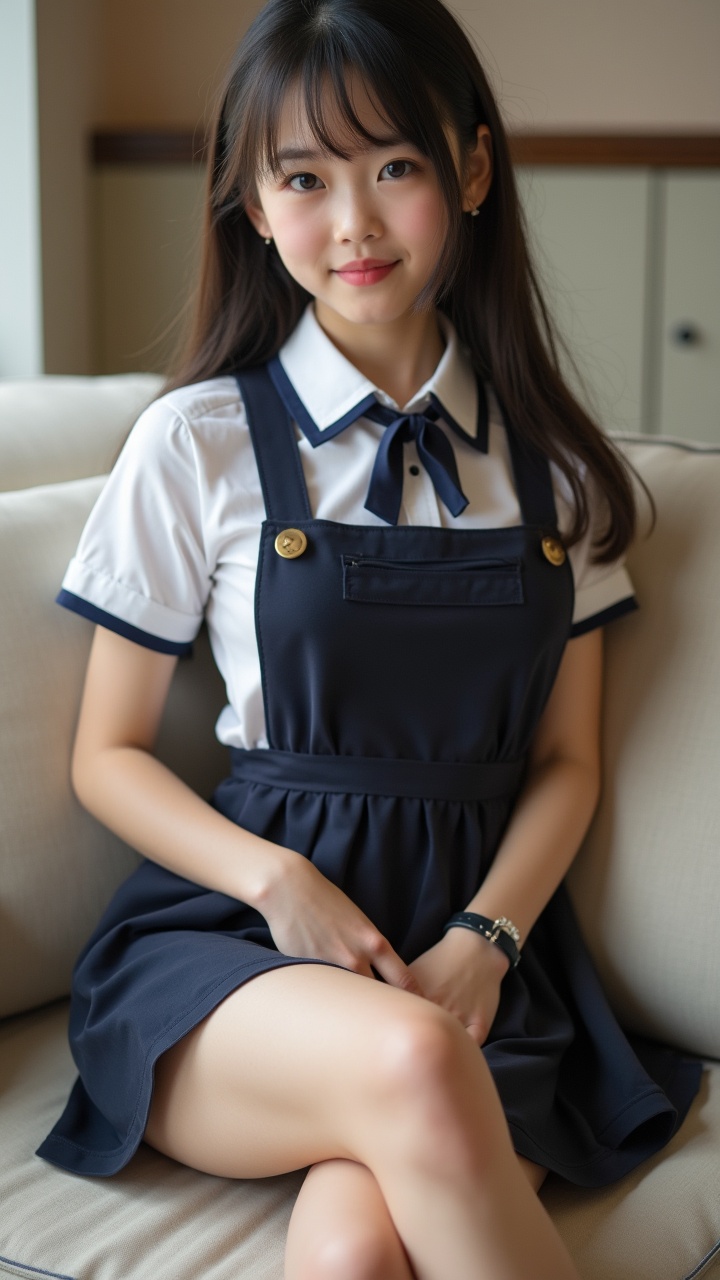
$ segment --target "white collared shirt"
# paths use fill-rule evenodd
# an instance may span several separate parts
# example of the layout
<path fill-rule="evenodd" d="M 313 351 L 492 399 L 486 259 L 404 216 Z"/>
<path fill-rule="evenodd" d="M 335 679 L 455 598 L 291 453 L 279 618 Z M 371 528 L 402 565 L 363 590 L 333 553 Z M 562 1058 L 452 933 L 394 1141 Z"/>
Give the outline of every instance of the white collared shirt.
<path fill-rule="evenodd" d="M 228 702 L 217 723 L 218 738 L 227 745 L 250 748 L 268 746 L 254 620 L 255 580 L 264 503 L 245 413 L 235 379 L 227 375 L 182 388 L 155 401 L 138 420 L 88 520 L 62 584 L 60 603 L 144 645 L 170 653 L 187 652 L 205 616 L 215 659 L 226 684 Z M 333 436 L 316 447 L 295 427 L 313 517 L 345 523 L 384 526 L 363 506 L 383 426 L 362 417 L 335 436 L 330 429 L 371 394 L 389 408 L 399 407 L 346 360 L 317 324 L 311 305 L 280 353 L 281 364 L 319 431 Z M 405 466 L 400 524 L 468 529 L 506 527 L 521 523 L 506 434 L 497 405 L 490 390 L 487 454 L 449 430 L 467 508 L 455 518 L 443 506 L 412 442 L 403 445 Z M 571 636 L 578 635 L 636 607 L 632 585 L 622 561 L 600 566 L 590 563 L 592 529 L 568 552 L 576 587 Z M 450 324 L 444 323 L 447 346 L 435 373 L 403 409 L 423 412 L 433 394 L 464 432 L 477 437 L 478 393 L 474 372 Z M 551 464 L 560 531 L 568 529 L 572 515 L 570 490 L 564 475 Z"/>

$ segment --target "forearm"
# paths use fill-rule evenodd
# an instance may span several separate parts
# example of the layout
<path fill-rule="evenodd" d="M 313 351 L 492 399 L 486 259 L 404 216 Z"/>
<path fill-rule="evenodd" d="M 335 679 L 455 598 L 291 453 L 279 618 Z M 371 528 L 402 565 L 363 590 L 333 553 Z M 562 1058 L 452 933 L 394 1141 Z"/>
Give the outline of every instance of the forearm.
<path fill-rule="evenodd" d="M 598 800 L 599 782 L 597 772 L 580 761 L 559 758 L 540 765 L 529 776 L 518 799 L 504 836 L 491 867 L 482 885 L 466 909 L 495 919 L 504 915 L 515 923 L 524 939 L 569 868 L 587 830 Z"/>
<path fill-rule="evenodd" d="M 266 919 L 277 949 L 283 954 L 324 960 L 372 978 L 374 970 L 388 983 L 419 994 L 419 988 L 408 968 L 361 910 L 308 860 L 296 852 L 247 832 L 208 805 L 150 753 L 132 745 L 104 749 L 73 769 L 73 780 L 78 797 L 88 810 L 140 852 L 179 875 L 256 907 Z"/>
<path fill-rule="evenodd" d="M 298 855 L 242 829 L 210 806 L 149 752 L 133 746 L 107 748 L 72 772 L 76 794 L 86 809 L 140 853 L 181 876 L 262 909 L 262 903 L 288 861 Z"/>

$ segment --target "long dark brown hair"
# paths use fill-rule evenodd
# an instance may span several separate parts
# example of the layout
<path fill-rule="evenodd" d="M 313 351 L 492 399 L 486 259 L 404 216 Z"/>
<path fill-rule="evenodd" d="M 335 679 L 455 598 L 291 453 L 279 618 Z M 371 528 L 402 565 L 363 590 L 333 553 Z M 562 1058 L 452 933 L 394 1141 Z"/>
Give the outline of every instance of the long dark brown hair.
<path fill-rule="evenodd" d="M 436 305 L 451 319 L 479 374 L 489 381 L 520 438 L 539 448 L 567 477 L 574 499 L 574 521 L 565 541 L 571 546 L 587 532 L 590 516 L 586 480 L 594 481 L 605 502 L 604 527 L 595 533 L 593 561 L 607 564 L 623 554 L 636 533 L 637 511 L 629 464 L 589 417 L 568 388 L 560 372 L 559 345 L 531 260 L 505 132 L 487 78 L 467 37 L 440 0 L 269 0 L 248 30 L 229 69 L 211 137 L 201 265 L 193 323 L 187 345 L 167 389 L 266 362 L 276 354 L 295 327 L 311 297 L 288 273 L 274 247 L 267 249 L 244 210 L 255 195 L 258 175 L 277 172 L 278 118 L 289 89 L 299 91 L 314 139 L 328 152 L 348 159 L 349 147 L 383 143 L 361 124 L 348 91 L 349 72 L 358 75 L 384 122 L 431 159 L 447 204 L 447 236 L 437 268 L 416 306 Z M 477 218 L 462 214 L 462 183 L 445 129 L 450 124 L 465 155 L 475 144 L 478 123 L 488 126 L 492 138 L 493 180 Z M 328 127 L 328 103 L 341 123 L 341 138 Z"/>

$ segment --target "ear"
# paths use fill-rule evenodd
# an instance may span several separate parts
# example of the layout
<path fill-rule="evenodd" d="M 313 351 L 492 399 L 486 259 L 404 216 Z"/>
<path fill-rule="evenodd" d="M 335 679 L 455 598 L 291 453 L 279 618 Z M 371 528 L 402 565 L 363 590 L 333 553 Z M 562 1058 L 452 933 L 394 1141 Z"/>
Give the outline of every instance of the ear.
<path fill-rule="evenodd" d="M 477 128 L 476 146 L 465 155 L 466 173 L 463 208 L 465 212 L 469 212 L 481 205 L 485 199 L 491 186 L 493 170 L 492 140 L 488 126 L 480 124 Z"/>
<path fill-rule="evenodd" d="M 244 208 L 248 218 L 258 234 L 264 238 L 273 236 L 268 222 L 261 205 L 258 203 L 247 203 Z"/>

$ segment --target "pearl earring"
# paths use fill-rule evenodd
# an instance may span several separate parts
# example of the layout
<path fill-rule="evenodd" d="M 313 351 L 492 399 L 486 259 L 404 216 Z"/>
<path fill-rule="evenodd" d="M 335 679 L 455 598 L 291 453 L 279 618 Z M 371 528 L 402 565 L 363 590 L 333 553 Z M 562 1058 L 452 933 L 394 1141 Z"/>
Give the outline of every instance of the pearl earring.
<path fill-rule="evenodd" d="M 471 211 L 471 215 L 472 217 L 476 217 L 479 215 L 480 209 L 479 207 L 476 208 L 472 210 Z"/>
<path fill-rule="evenodd" d="M 264 240 L 265 245 L 268 246 L 272 244 L 272 238 L 270 237 L 265 237 Z"/>

